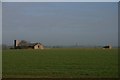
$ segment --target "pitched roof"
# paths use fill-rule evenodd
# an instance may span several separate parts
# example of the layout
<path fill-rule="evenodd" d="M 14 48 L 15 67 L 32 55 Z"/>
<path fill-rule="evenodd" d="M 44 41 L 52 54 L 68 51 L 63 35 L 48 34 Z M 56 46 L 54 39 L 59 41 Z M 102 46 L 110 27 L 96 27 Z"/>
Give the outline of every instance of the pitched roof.
<path fill-rule="evenodd" d="M 34 46 L 38 44 L 43 45 L 40 43 L 31 43 L 27 46 Z"/>

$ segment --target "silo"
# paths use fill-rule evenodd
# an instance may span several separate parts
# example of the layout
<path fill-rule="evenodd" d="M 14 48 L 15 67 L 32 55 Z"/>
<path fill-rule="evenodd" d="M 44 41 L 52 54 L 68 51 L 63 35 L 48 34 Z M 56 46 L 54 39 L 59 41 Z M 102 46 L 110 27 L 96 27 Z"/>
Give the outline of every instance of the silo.
<path fill-rule="evenodd" d="M 16 47 L 19 46 L 20 41 L 18 40 L 14 40 L 14 48 L 18 48 Z"/>

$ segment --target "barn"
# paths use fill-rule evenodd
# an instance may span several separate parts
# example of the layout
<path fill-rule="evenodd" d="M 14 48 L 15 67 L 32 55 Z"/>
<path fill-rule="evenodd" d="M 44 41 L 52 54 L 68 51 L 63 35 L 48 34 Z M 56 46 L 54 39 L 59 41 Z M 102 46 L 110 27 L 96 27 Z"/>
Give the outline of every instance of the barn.
<path fill-rule="evenodd" d="M 14 40 L 14 48 L 17 49 L 44 49 L 44 46 L 40 43 L 30 43 L 24 40 L 19 41 L 21 40 Z"/>
<path fill-rule="evenodd" d="M 44 49 L 43 45 L 40 43 L 32 43 L 28 45 L 28 48 L 37 49 Z"/>

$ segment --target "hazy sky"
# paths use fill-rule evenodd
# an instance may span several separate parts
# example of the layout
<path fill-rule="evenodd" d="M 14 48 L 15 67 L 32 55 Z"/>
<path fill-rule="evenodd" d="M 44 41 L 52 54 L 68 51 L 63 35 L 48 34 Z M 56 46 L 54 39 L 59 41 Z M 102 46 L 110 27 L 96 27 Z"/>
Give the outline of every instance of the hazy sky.
<path fill-rule="evenodd" d="M 0 0 L 3 2 L 118 2 L 120 0 Z"/>
<path fill-rule="evenodd" d="M 2 3 L 0 1 L 0 44 L 2 44 Z M 1 48 L 0 47 L 0 49 L 1 49 Z"/>
<path fill-rule="evenodd" d="M 117 3 L 109 2 L 106 3 L 92 2 L 85 3 L 81 2 L 77 2 L 75 3 L 71 2 L 64 3 L 66 2 L 45 2 L 47 3 L 40 2 L 34 3 L 36 2 L 20 2 L 7 2 L 3 2 L 2 5 L 2 31 L 3 43 L 6 44 L 13 44 L 14 39 L 31 41 L 32 42 L 40 42 L 44 44 L 45 45 L 74 45 L 79 42 L 79 45 L 105 45 L 109 44 L 117 46 L 118 42 L 118 7 Z"/>

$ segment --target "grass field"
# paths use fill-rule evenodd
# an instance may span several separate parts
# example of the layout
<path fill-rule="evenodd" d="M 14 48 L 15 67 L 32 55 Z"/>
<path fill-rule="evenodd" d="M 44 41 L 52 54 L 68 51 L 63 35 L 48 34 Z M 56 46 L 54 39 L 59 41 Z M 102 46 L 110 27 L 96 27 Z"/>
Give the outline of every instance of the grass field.
<path fill-rule="evenodd" d="M 86 77 L 91 78 L 97 77 L 98 79 L 99 77 L 106 78 L 116 78 L 118 74 L 118 50 L 116 49 L 107 50 L 101 49 L 74 49 L 70 48 L 72 49 L 53 49 L 35 50 L 3 50 L 2 59 L 3 57 L 3 77 L 15 78 L 16 77 L 26 78 L 24 77 L 33 78 L 35 77 L 44 78 L 82 78 Z"/>

